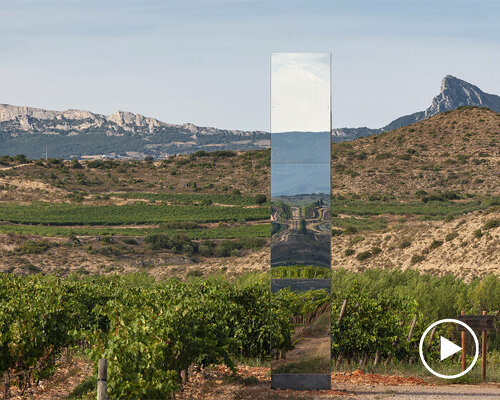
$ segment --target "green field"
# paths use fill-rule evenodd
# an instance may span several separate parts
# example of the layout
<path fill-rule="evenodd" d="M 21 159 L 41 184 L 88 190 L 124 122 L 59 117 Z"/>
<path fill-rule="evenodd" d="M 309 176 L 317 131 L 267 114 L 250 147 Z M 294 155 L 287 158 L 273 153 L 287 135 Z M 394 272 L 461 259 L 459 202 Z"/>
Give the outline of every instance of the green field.
<path fill-rule="evenodd" d="M 0 220 L 9 222 L 27 224 L 72 225 L 99 225 L 154 224 L 165 222 L 181 221 L 210 222 L 245 220 L 246 221 L 269 219 L 269 207 L 246 208 L 241 206 L 228 207 L 220 206 L 188 206 L 157 204 L 152 205 L 144 204 L 122 205 L 111 205 L 101 206 L 78 204 L 51 204 L 36 202 L 29 205 L 20 205 L 12 203 L 4 203 L 0 209 Z"/>

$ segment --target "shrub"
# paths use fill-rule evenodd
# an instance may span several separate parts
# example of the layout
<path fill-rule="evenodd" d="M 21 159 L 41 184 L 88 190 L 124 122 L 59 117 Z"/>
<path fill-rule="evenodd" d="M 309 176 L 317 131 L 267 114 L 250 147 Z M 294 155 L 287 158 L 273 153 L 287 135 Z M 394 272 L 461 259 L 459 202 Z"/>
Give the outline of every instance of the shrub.
<path fill-rule="evenodd" d="M 382 251 L 382 249 L 378 247 L 372 247 L 371 252 L 371 253 L 375 256 L 381 253 Z"/>
<path fill-rule="evenodd" d="M 76 192 L 72 192 L 68 194 L 65 197 L 74 202 L 80 203 L 84 201 L 84 198 L 85 194 L 83 193 Z"/>
<path fill-rule="evenodd" d="M 386 153 L 388 152 L 384 153 L 381 153 L 376 155 L 376 159 L 379 160 L 387 159 L 392 157 L 394 156 L 390 153 Z"/>
<path fill-rule="evenodd" d="M 443 241 L 438 240 L 434 240 L 429 247 L 430 250 L 432 250 L 439 247 L 443 244 Z"/>
<path fill-rule="evenodd" d="M 473 232 L 473 236 L 476 238 L 481 238 L 483 235 L 483 233 L 481 229 L 478 229 Z"/>
<path fill-rule="evenodd" d="M 404 249 L 410 247 L 412 243 L 411 242 L 410 240 L 403 240 L 403 241 L 399 243 L 398 247 L 401 249 Z"/>
<path fill-rule="evenodd" d="M 354 234 L 358 232 L 357 228 L 352 226 L 348 226 L 343 232 L 345 234 Z"/>
<path fill-rule="evenodd" d="M 458 232 L 451 232 L 449 233 L 445 236 L 445 240 L 449 242 L 450 241 L 451 241 L 457 237 L 459 236 Z"/>
<path fill-rule="evenodd" d="M 454 216 L 451 214 L 447 215 L 446 215 L 444 219 L 444 222 L 452 222 L 450 221 L 454 220 Z"/>
<path fill-rule="evenodd" d="M 418 263 L 424 260 L 425 258 L 425 256 L 423 255 L 413 255 L 411 259 L 411 264 L 413 265 Z"/>
<path fill-rule="evenodd" d="M 82 169 L 83 167 L 78 160 L 79 159 L 73 158 L 71 161 L 71 168 L 76 169 Z"/>
<path fill-rule="evenodd" d="M 203 276 L 203 272 L 201 270 L 197 269 L 192 269 L 194 270 L 190 270 L 187 274 L 187 277 L 201 277 Z"/>
<path fill-rule="evenodd" d="M 230 252 L 230 256 L 233 257 L 238 257 L 242 254 L 241 253 L 239 249 L 234 249 Z"/>
<path fill-rule="evenodd" d="M 355 236 L 355 237 L 351 239 L 350 244 L 351 245 L 357 244 L 358 243 L 364 240 L 365 239 L 361 236 Z"/>
<path fill-rule="evenodd" d="M 178 253 L 183 252 L 190 254 L 195 253 L 198 249 L 198 245 L 190 240 L 184 235 L 174 235 L 170 236 L 163 234 L 153 234 L 145 237 L 145 242 L 148 243 L 153 250 L 168 249 Z"/>
<path fill-rule="evenodd" d="M 199 228 L 199 224 L 195 222 L 185 221 L 187 222 L 177 221 L 172 221 L 170 222 L 166 222 L 159 225 L 160 229 L 194 229 Z"/>
<path fill-rule="evenodd" d="M 208 257 L 212 255 L 213 255 L 212 247 L 210 246 L 205 245 L 207 244 L 203 244 L 199 246 L 199 253 L 203 256 Z"/>
<path fill-rule="evenodd" d="M 8 252 L 12 255 L 38 254 L 44 253 L 46 251 L 51 247 L 56 246 L 56 243 L 51 243 L 44 241 L 36 241 L 28 240 L 10 252 Z"/>
<path fill-rule="evenodd" d="M 211 155 L 215 158 L 224 158 L 236 156 L 236 153 L 233 151 L 220 150 L 212 152 L 211 151 Z"/>
<path fill-rule="evenodd" d="M 260 205 L 266 203 L 267 199 L 267 197 L 263 194 L 257 194 L 255 197 L 255 203 Z"/>
<path fill-rule="evenodd" d="M 25 154 L 19 154 L 14 157 L 15 161 L 19 162 L 20 163 L 28 163 L 29 161 Z"/>
<path fill-rule="evenodd" d="M 373 254 L 369 251 L 363 251 L 365 252 L 358 253 L 356 257 L 358 261 L 363 261 L 371 257 L 372 255 Z"/>
<path fill-rule="evenodd" d="M 355 254 L 355 250 L 353 249 L 349 249 L 351 248 L 345 250 L 345 256 L 350 256 Z"/>
<path fill-rule="evenodd" d="M 494 220 L 491 220 L 486 223 L 485 224 L 482 229 L 485 230 L 487 230 L 499 227 L 500 225 L 500 220 L 496 219 L 492 219 Z"/>
<path fill-rule="evenodd" d="M 122 242 L 129 245 L 136 245 L 138 243 L 136 239 L 132 238 L 124 238 L 123 237 Z"/>
<path fill-rule="evenodd" d="M 87 163 L 87 167 L 89 168 L 98 169 L 112 169 L 119 166 L 119 163 L 115 161 L 111 160 L 94 160 Z"/>

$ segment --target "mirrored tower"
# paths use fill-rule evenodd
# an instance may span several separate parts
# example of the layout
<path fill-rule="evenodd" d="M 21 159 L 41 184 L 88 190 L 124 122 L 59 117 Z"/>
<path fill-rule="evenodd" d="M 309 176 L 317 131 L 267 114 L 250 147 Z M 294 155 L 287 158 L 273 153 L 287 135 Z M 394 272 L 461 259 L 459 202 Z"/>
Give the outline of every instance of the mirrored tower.
<path fill-rule="evenodd" d="M 308 389 L 320 390 L 330 388 L 330 280 L 331 254 L 331 218 L 330 213 L 331 191 L 330 168 L 331 148 L 330 53 L 272 53 L 271 58 L 271 271 L 272 312 L 279 312 L 282 304 L 292 304 L 290 318 L 291 344 L 272 334 L 272 356 L 271 367 L 273 388 Z"/>

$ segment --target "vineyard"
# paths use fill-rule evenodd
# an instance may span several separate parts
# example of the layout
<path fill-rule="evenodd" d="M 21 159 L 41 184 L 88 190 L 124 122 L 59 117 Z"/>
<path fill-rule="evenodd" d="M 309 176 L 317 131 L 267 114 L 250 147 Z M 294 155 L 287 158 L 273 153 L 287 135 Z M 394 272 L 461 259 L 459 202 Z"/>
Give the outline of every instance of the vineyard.
<path fill-rule="evenodd" d="M 47 237 L 61 237 L 66 238 L 74 236 L 134 236 L 138 237 L 156 234 L 162 234 L 169 235 L 182 234 L 193 240 L 210 239 L 231 239 L 265 237 L 269 237 L 270 233 L 270 228 L 268 223 L 228 227 L 214 227 L 209 229 L 200 227 L 188 229 L 172 229 L 160 227 L 146 227 L 139 225 L 136 227 L 106 227 L 84 226 L 62 226 L 28 225 L 0 224 L 0 232 L 24 235 L 35 235 Z"/>
<path fill-rule="evenodd" d="M 212 203 L 228 205 L 235 205 L 248 206 L 258 204 L 266 203 L 266 198 L 261 196 L 249 196 L 235 195 L 213 194 L 187 193 L 148 193 L 142 192 L 132 193 L 128 193 L 112 193 L 108 196 L 114 196 L 126 199 L 139 199 L 153 201 L 165 201 L 171 204 L 180 204 L 187 205 L 195 203 L 202 204 Z"/>
<path fill-rule="evenodd" d="M 41 202 L 35 203 L 29 205 L 3 204 L 0 210 L 0 220 L 16 223 L 23 223 L 61 225 L 109 225 L 142 224 L 180 221 L 185 222 L 189 221 L 204 222 L 232 221 L 240 219 L 249 221 L 256 220 L 262 220 L 268 218 L 269 211 L 267 207 L 246 208 L 239 206 L 230 207 L 216 206 L 187 206 L 160 204 L 150 205 L 141 203 L 121 206 L 113 205 L 101 206 L 63 203 L 63 204 L 53 205 Z"/>
<path fill-rule="evenodd" d="M 184 282 L 171 278 L 157 282 L 145 274 L 135 275 L 61 278 L 53 275 L 17 276 L 3 273 L 0 277 L 0 368 L 24 389 L 53 372 L 57 358 L 66 348 L 81 343 L 86 343 L 88 357 L 95 362 L 102 357 L 109 360 L 109 392 L 112 399 L 165 398 L 182 389 L 184 372 L 193 364 L 200 368 L 213 363 L 222 363 L 232 368 L 241 360 L 252 359 L 269 360 L 271 341 L 275 351 L 288 351 L 295 345 L 291 340 L 292 328 L 328 300 L 328 293 L 296 293 L 282 291 L 270 298 L 268 274 L 250 274 L 229 282 L 226 278 L 194 279 Z M 472 314 L 485 310 L 492 314 L 498 313 L 500 301 L 500 279 L 492 275 L 467 284 L 452 277 L 439 278 L 411 272 L 374 270 L 359 274 L 339 270 L 332 273 L 332 352 L 334 364 L 340 357 L 352 363 L 364 362 L 371 357 L 406 362 L 417 356 L 417 340 L 428 324 L 440 318 L 456 316 L 462 308 Z M 489 350 L 497 355 L 500 351 L 500 335 L 492 333 L 489 337 Z M 415 319 L 413 337 L 408 341 L 410 324 Z M 346 305 L 343 317 L 339 318 L 342 305 Z"/>

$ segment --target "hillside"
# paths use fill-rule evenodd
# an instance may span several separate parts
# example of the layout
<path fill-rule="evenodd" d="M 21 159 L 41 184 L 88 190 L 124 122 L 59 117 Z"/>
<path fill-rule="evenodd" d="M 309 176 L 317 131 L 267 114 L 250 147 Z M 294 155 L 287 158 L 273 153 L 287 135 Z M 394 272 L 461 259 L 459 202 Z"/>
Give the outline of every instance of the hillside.
<path fill-rule="evenodd" d="M 57 159 L 32 161 L 19 157 L 0 157 L 0 266 L 5 270 L 17 273 L 50 272 L 89 274 L 144 271 L 156 276 L 207 275 L 221 270 L 230 275 L 252 270 L 266 271 L 269 266 L 269 149 L 246 152 L 200 152 L 156 162 L 131 160 L 62 161 Z M 333 146 L 332 181 L 334 196 L 332 200 L 333 230 L 333 265 L 359 271 L 372 267 L 395 268 L 414 268 L 440 275 L 451 273 L 467 279 L 489 273 L 500 273 L 500 221 L 498 181 L 500 114 L 481 108 L 461 108 L 394 131 Z"/>
<path fill-rule="evenodd" d="M 385 196 L 402 200 L 419 198 L 435 192 L 454 191 L 460 196 L 471 194 L 498 194 L 498 169 L 500 158 L 500 114 L 486 109 L 465 107 L 456 110 L 440 114 L 410 126 L 350 142 L 333 145 L 333 192 L 340 195 Z"/>

